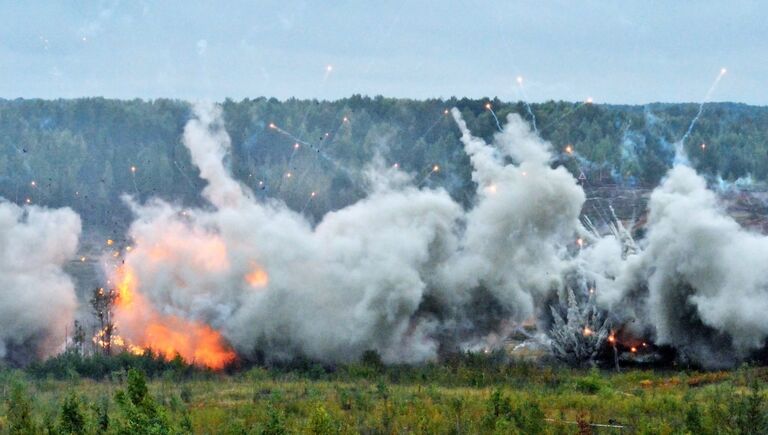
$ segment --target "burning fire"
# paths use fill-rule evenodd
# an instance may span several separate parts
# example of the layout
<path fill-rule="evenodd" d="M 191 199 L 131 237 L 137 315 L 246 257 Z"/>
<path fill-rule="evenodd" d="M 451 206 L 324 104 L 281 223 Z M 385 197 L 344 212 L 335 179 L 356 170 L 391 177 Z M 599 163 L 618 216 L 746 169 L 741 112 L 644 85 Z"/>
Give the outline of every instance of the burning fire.
<path fill-rule="evenodd" d="M 133 353 L 142 353 L 146 350 L 150 349 L 161 354 L 168 361 L 179 355 L 188 362 L 205 366 L 214 369 L 221 369 L 234 359 L 236 355 L 224 342 L 219 332 L 208 325 L 171 315 L 165 315 L 159 312 L 155 308 L 138 290 L 139 284 L 135 274 L 129 266 L 123 265 L 117 270 L 117 295 L 114 306 L 116 324 L 123 336 L 112 335 L 111 344 Z M 96 343 L 106 347 L 105 338 L 106 331 L 101 331 L 93 338 Z"/>
<path fill-rule="evenodd" d="M 250 285 L 255 288 L 259 289 L 263 288 L 267 286 L 269 282 L 269 277 L 266 271 L 262 268 L 256 264 L 254 264 L 251 271 L 245 277 L 245 281 Z"/>

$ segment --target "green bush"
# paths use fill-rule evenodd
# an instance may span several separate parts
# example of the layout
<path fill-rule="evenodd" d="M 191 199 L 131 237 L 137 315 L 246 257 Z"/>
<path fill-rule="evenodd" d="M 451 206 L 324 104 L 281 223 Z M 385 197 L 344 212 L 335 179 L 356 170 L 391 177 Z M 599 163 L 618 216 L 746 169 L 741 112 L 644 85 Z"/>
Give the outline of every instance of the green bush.
<path fill-rule="evenodd" d="M 65 434 L 81 434 L 85 433 L 86 427 L 86 418 L 84 409 L 84 405 L 80 398 L 72 391 L 63 401 L 61 408 L 58 425 L 58 432 Z"/>
<path fill-rule="evenodd" d="M 118 434 L 144 434 L 148 435 L 169 434 L 173 432 L 164 409 L 149 395 L 145 374 L 133 369 L 128 371 L 127 389 L 118 391 L 114 398 L 123 417 L 116 423 L 116 430 Z"/>
<path fill-rule="evenodd" d="M 12 386 L 10 394 L 6 401 L 7 411 L 7 421 L 8 429 L 10 434 L 27 435 L 32 435 L 38 433 L 37 425 L 34 423 L 32 415 L 32 400 L 28 393 L 25 385 L 21 382 L 17 381 Z"/>

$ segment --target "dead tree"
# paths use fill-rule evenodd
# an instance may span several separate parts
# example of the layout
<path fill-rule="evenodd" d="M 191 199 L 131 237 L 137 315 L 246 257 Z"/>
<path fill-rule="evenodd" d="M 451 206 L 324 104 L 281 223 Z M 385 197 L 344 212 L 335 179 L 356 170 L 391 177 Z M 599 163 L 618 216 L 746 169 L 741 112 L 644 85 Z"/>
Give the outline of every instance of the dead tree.
<path fill-rule="evenodd" d="M 99 326 L 99 330 L 95 338 L 98 344 L 102 347 L 103 351 L 106 355 L 111 355 L 112 338 L 115 332 L 115 326 L 112 317 L 112 312 L 117 295 L 116 291 L 111 289 L 107 290 L 103 288 L 98 288 L 93 291 L 90 301 L 93 312 L 97 319 Z"/>

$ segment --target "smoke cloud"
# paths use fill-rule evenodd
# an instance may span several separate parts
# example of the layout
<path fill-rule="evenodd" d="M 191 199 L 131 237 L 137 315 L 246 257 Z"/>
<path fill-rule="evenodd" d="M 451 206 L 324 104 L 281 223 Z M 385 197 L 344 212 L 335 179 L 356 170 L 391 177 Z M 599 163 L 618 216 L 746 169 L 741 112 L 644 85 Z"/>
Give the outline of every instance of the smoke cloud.
<path fill-rule="evenodd" d="M 768 307 L 768 275 L 762 266 L 768 259 L 768 238 L 742 229 L 722 208 L 715 193 L 706 188 L 706 181 L 689 167 L 677 164 L 651 196 L 647 238 L 642 242 L 642 252 L 628 260 L 620 278 L 622 290 L 602 298 L 614 312 L 618 305 L 633 301 L 640 307 L 633 313 L 654 330 L 656 343 L 672 345 L 693 361 L 712 367 L 731 366 L 754 351 L 763 348 L 768 334 L 768 322 L 763 314 Z"/>
<path fill-rule="evenodd" d="M 257 201 L 247 188 L 234 181 L 222 163 L 230 144 L 217 106 L 198 107 L 184 134 L 184 142 L 208 184 L 202 193 L 214 208 L 186 210 L 159 200 L 138 204 L 131 202 L 136 218 L 129 235 L 136 243 L 124 262 L 135 276 L 136 288 L 160 313 L 212 326 L 242 355 L 252 355 L 257 349 L 270 359 L 283 359 L 300 355 L 327 361 L 355 360 L 366 349 L 377 349 L 387 361 L 412 362 L 432 359 L 444 341 L 463 346 L 479 338 L 471 332 L 480 324 L 488 325 L 490 313 L 478 311 L 473 302 L 483 298 L 500 313 L 488 334 L 504 323 L 522 321 L 534 315 L 536 303 L 561 286 L 560 272 L 566 265 L 566 244 L 571 241 L 585 195 L 564 168 L 550 169 L 549 145 L 537 138 L 516 114 L 491 146 L 471 136 L 457 111 L 453 111 L 463 133 L 462 141 L 475 169 L 472 177 L 478 184 L 478 204 L 466 212 L 443 189 L 417 189 L 408 174 L 375 162 L 367 168 L 370 195 L 356 204 L 328 214 L 316 225 L 276 200 Z M 144 341 L 142 322 L 119 322 L 128 315 L 116 312 L 121 334 L 136 343 Z M 505 157 L 515 161 L 505 165 Z"/>
<path fill-rule="evenodd" d="M 0 199 L 0 356 L 22 363 L 34 358 L 50 356 L 63 350 L 67 329 L 71 328 L 77 303 L 73 282 L 62 268 L 75 254 L 81 229 L 80 217 L 69 208 L 52 210 L 36 206 L 20 207 Z"/>
<path fill-rule="evenodd" d="M 486 349 L 498 346 L 525 321 L 536 321 L 544 333 L 552 326 L 550 305 L 588 300 L 605 312 L 610 323 L 627 334 L 676 348 L 685 359 L 710 367 L 731 366 L 764 348 L 768 332 L 768 275 L 761 266 L 768 262 L 768 238 L 741 228 L 725 211 L 702 177 L 679 160 L 650 197 L 646 237 L 636 242 L 609 209 L 603 233 L 584 216 L 585 192 L 564 166 L 553 167 L 553 150 L 514 113 L 490 144 L 472 135 L 457 108 L 452 111 L 472 166 L 472 179 L 477 187 L 474 203 L 465 210 L 442 189 L 420 188 L 415 176 L 376 159 L 364 169 L 368 195 L 357 203 L 327 214 L 315 224 L 277 199 L 260 199 L 232 177 L 226 165 L 231 145 L 218 105 L 197 105 L 182 138 L 207 185 L 201 193 L 209 205 L 190 209 L 157 198 L 144 203 L 125 197 L 135 216 L 128 235 L 133 247 L 107 271 L 116 284 L 119 296 L 114 315 L 118 333 L 133 346 L 150 347 L 167 355 L 179 352 L 183 357 L 218 369 L 235 356 L 283 360 L 299 356 L 330 362 L 353 361 L 369 348 L 378 351 L 387 362 L 419 362 L 434 359 L 442 349 Z M 61 267 L 75 254 L 80 232 L 80 218 L 69 209 L 49 210 L 33 206 L 21 208 L 5 202 L 0 203 L 0 357 L 18 348 L 31 348 L 38 357 L 59 352 L 77 306 L 73 284 Z"/>

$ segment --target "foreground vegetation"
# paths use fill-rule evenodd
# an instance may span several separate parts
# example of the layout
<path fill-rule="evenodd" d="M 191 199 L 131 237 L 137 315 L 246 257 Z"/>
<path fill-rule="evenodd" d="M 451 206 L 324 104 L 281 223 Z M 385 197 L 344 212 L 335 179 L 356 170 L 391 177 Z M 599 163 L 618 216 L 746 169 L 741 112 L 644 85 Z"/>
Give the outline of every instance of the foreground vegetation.
<path fill-rule="evenodd" d="M 83 377 L 75 370 L 57 371 L 68 364 L 40 365 L 24 371 L 0 370 L 0 432 L 5 433 L 291 433 L 692 433 L 766 433 L 768 429 L 768 405 L 765 399 L 766 368 L 745 367 L 729 372 L 662 371 L 628 370 L 620 373 L 592 370 L 578 370 L 505 361 L 502 356 L 459 355 L 441 363 L 420 366 L 384 367 L 374 354 L 367 354 L 361 363 L 329 368 L 303 361 L 282 367 L 242 369 L 234 373 L 215 373 L 191 368 L 179 362 L 151 367 L 148 357 L 120 357 L 152 373 L 148 380 L 141 370 L 120 368 L 104 376 Z"/>

